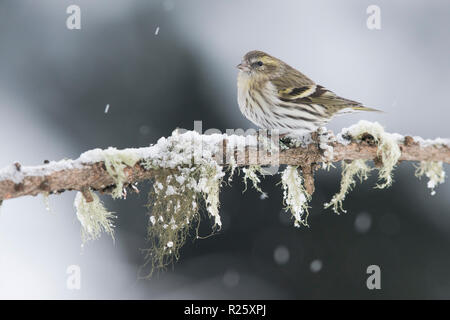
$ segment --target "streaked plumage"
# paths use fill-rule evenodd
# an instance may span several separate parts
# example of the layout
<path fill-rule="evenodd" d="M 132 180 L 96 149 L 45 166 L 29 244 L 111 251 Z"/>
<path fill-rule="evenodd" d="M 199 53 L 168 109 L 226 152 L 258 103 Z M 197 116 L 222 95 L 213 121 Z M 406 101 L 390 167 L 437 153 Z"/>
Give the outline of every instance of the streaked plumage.
<path fill-rule="evenodd" d="M 284 62 L 261 51 L 251 51 L 246 54 L 238 66 L 239 70 L 237 85 L 238 89 L 238 103 L 241 111 L 248 119 L 261 128 L 272 129 L 278 129 L 281 134 L 287 134 L 302 135 L 307 132 L 311 132 L 324 125 L 336 114 L 358 110 L 369 111 L 379 111 L 364 106 L 358 102 L 339 97 L 322 86 L 316 84 L 310 79 Z"/>

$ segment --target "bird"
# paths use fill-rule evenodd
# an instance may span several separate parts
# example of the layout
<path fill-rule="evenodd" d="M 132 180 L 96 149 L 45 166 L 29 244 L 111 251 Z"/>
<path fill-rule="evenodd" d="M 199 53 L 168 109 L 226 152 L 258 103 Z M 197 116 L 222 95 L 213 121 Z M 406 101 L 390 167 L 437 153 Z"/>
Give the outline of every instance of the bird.
<path fill-rule="evenodd" d="M 236 66 L 239 70 L 237 80 L 238 93 L 237 97 L 239 108 L 243 115 L 260 128 L 271 130 L 278 130 L 280 136 L 301 136 L 315 131 L 319 128 L 324 127 L 335 115 L 360 111 L 379 111 L 379 110 L 363 106 L 362 103 L 340 97 L 323 86 L 319 85 L 302 73 L 281 60 L 262 51 L 254 50 L 247 53 L 242 59 L 241 63 Z"/>

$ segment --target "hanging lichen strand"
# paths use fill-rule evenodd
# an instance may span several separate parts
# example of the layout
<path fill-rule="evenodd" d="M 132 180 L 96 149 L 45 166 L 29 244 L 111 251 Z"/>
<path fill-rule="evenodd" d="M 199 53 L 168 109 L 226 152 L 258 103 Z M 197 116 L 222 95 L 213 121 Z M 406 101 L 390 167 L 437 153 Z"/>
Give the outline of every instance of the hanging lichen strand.
<path fill-rule="evenodd" d="M 379 182 L 375 187 L 382 189 L 390 186 L 393 181 L 393 170 L 401 155 L 400 149 L 398 145 L 398 141 L 399 135 L 386 133 L 381 125 L 377 122 L 373 123 L 362 120 L 356 124 L 348 128 L 343 129 L 336 139 L 344 144 L 354 141 L 360 142 L 364 139 L 377 146 L 377 152 L 378 158 L 375 160 L 379 174 Z M 355 176 L 362 182 L 368 179 L 369 174 L 372 169 L 367 164 L 367 160 L 358 159 L 348 162 L 342 161 L 342 174 L 340 186 L 340 191 L 334 195 L 330 202 L 324 204 L 325 209 L 331 207 L 335 213 L 346 212 L 343 207 L 343 202 L 347 194 L 356 185 Z"/>
<path fill-rule="evenodd" d="M 401 155 L 400 149 L 398 145 L 399 135 L 387 133 L 379 123 L 375 122 L 374 123 L 362 120 L 357 123 L 357 124 L 343 130 L 338 136 L 338 140 L 342 140 L 342 137 L 351 137 L 351 140 L 359 142 L 364 139 L 376 145 L 377 145 L 377 151 L 378 157 L 376 160 L 379 173 L 379 180 L 381 182 L 376 185 L 377 188 L 383 188 L 388 187 L 393 183 L 392 174 L 393 170 Z"/>
<path fill-rule="evenodd" d="M 419 166 L 416 168 L 415 175 L 420 179 L 424 175 L 429 179 L 427 185 L 428 188 L 431 189 L 431 195 L 436 195 L 435 187 L 440 184 L 444 183 L 445 179 L 445 172 L 443 168 L 443 164 L 442 161 L 438 162 L 434 161 L 421 161 Z"/>
<path fill-rule="evenodd" d="M 90 240 L 95 240 L 100 237 L 101 233 L 105 232 L 111 236 L 114 240 L 114 227 L 113 220 L 115 217 L 112 213 L 107 211 L 97 195 L 89 190 L 86 190 L 87 195 L 83 195 L 81 192 L 77 192 L 74 203 L 77 217 L 82 227 L 81 236 L 83 245 Z M 85 198 L 90 198 L 89 201 Z"/>
<path fill-rule="evenodd" d="M 340 191 L 334 195 L 330 202 L 324 204 L 324 207 L 327 208 L 332 207 L 333 211 L 338 214 L 341 212 L 345 213 L 346 211 L 343 207 L 343 202 L 345 198 L 348 193 L 356 184 L 355 176 L 362 182 L 368 178 L 369 173 L 372 169 L 368 166 L 365 160 L 354 160 L 347 164 L 344 160 L 342 163 L 342 175 L 340 185 Z"/>
<path fill-rule="evenodd" d="M 285 170 L 281 173 L 281 179 L 283 190 L 283 200 L 286 206 L 286 211 L 290 211 L 294 220 L 294 224 L 297 228 L 303 225 L 307 226 L 308 208 L 308 202 L 312 197 L 308 194 L 303 186 L 303 180 L 299 172 L 298 167 L 294 166 L 287 166 Z"/>
<path fill-rule="evenodd" d="M 157 170 L 152 188 L 150 192 L 148 205 L 149 209 L 148 239 L 150 243 L 150 248 L 145 250 L 146 266 L 151 265 L 146 276 L 150 276 L 156 270 L 162 269 L 179 258 L 179 250 L 184 244 L 190 231 L 194 228 L 197 232 L 201 216 L 200 208 L 205 208 L 207 213 L 213 220 L 213 232 L 219 229 L 222 224 L 219 212 L 219 193 L 223 180 L 224 170 L 213 158 L 218 149 L 218 145 L 223 137 L 219 135 L 215 137 L 210 137 L 208 141 L 204 141 L 201 136 L 196 133 L 179 135 L 175 133 L 159 151 L 163 155 L 163 159 L 148 159 L 143 165 L 148 169 L 166 167 L 161 170 Z"/>
<path fill-rule="evenodd" d="M 150 249 L 144 250 L 146 258 L 146 265 L 151 264 L 148 276 L 155 270 L 161 269 L 179 258 L 179 250 L 183 246 L 190 231 L 194 228 L 198 230 L 200 219 L 200 208 L 205 207 L 210 216 L 214 219 L 213 232 L 222 226 L 219 211 L 219 194 L 223 173 L 217 166 L 198 165 L 187 168 L 180 168 L 175 175 L 167 170 L 163 170 L 156 176 L 150 193 L 148 206 L 150 210 L 149 216 L 148 237 L 150 244 Z"/>

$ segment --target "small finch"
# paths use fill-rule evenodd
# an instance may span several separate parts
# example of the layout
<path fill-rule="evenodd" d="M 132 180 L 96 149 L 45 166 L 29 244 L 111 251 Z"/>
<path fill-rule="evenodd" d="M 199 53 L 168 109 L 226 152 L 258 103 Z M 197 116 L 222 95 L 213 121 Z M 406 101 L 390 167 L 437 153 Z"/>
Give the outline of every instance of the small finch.
<path fill-rule="evenodd" d="M 323 126 L 337 114 L 348 113 L 356 111 L 379 111 L 364 106 L 360 103 L 340 97 L 322 86 L 316 84 L 310 79 L 284 62 L 261 51 L 250 51 L 244 56 L 242 61 L 237 67 L 239 71 L 237 82 L 238 92 L 238 102 L 241 112 L 251 121 L 258 126 L 265 129 L 277 129 L 281 135 L 292 135 L 299 136 L 317 129 Z"/>

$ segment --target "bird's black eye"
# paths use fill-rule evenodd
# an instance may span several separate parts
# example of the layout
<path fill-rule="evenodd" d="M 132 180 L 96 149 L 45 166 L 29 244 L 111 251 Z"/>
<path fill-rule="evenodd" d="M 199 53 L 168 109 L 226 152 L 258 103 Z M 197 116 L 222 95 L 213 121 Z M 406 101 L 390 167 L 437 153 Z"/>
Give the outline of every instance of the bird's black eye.
<path fill-rule="evenodd" d="M 251 64 L 253 65 L 251 66 L 255 67 L 259 66 L 260 68 L 263 64 L 263 62 L 261 61 L 257 61 Z"/>

